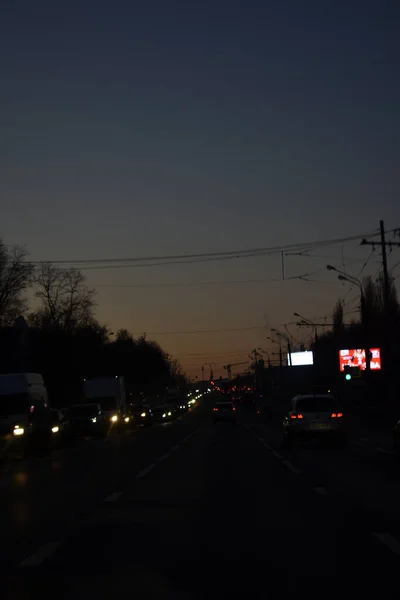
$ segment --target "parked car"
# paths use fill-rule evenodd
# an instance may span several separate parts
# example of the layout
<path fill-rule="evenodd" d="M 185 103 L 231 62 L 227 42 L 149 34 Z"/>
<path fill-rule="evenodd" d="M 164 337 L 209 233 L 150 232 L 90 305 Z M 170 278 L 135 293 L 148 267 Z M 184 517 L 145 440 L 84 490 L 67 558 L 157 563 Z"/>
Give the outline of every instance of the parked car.
<path fill-rule="evenodd" d="M 342 412 L 337 401 L 332 395 L 324 394 L 316 394 L 314 395 L 299 395 L 293 398 L 290 411 L 284 417 L 283 422 L 284 442 L 290 443 L 299 438 L 313 435 L 321 437 L 330 436 L 337 440 L 345 440 L 345 424 Z"/>
<path fill-rule="evenodd" d="M 73 435 L 78 436 L 91 436 L 102 437 L 106 436 L 109 428 L 109 423 L 107 417 L 103 412 L 99 404 L 89 403 L 71 406 L 69 410 L 69 416 Z"/>

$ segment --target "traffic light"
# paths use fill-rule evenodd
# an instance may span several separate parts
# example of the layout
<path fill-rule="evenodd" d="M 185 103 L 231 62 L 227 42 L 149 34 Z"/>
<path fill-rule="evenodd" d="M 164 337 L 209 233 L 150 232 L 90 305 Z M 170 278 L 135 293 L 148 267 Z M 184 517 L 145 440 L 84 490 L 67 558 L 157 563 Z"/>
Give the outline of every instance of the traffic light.
<path fill-rule="evenodd" d="M 352 370 L 354 368 L 348 365 L 345 365 L 344 367 L 345 379 L 346 381 L 350 381 L 352 378 L 352 374 L 351 372 Z"/>

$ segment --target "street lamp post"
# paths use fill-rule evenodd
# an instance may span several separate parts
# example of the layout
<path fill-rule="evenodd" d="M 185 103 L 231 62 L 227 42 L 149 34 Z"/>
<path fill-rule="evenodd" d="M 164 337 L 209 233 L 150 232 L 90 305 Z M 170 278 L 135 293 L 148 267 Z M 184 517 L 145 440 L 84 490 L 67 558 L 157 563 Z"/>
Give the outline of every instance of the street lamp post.
<path fill-rule="evenodd" d="M 288 354 L 288 366 L 291 366 L 291 349 L 290 340 L 289 336 L 288 336 L 277 330 L 273 328 L 273 329 L 270 330 L 275 333 L 276 333 L 277 336 L 282 338 L 286 340 L 287 344 Z"/>
<path fill-rule="evenodd" d="M 267 337 L 267 339 L 274 343 L 279 345 L 279 351 L 280 363 L 280 367 L 284 366 L 283 365 L 282 349 L 281 342 L 273 339 L 272 337 Z"/>
<path fill-rule="evenodd" d="M 365 299 L 363 286 L 361 281 L 357 278 L 331 265 L 327 265 L 326 268 L 331 271 L 334 271 L 338 273 L 338 280 L 345 281 L 357 286 L 360 291 L 360 305 L 361 321 L 362 327 L 365 333 L 366 325 L 367 315 Z M 366 368 L 368 372 L 370 369 L 370 353 L 369 346 L 365 348 L 366 364 Z M 363 344 L 368 346 L 370 344 Z M 364 336 L 367 338 L 367 335 Z"/>
<path fill-rule="evenodd" d="M 318 340 L 318 336 L 317 327 L 315 323 L 309 319 L 306 318 L 299 314 L 300 313 L 295 312 L 294 315 L 294 316 L 299 318 L 306 323 L 311 325 L 314 327 L 315 341 L 316 343 Z"/>

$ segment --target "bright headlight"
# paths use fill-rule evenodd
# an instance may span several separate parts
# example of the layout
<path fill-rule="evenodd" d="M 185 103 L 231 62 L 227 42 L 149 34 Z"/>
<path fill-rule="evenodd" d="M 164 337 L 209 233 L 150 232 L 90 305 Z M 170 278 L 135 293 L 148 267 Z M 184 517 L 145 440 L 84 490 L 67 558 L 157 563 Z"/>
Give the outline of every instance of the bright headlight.
<path fill-rule="evenodd" d="M 171 416 L 173 414 L 170 412 L 168 412 L 168 416 Z"/>
<path fill-rule="evenodd" d="M 162 416 L 163 418 L 167 418 L 165 417 L 167 416 L 165 412 Z"/>
<path fill-rule="evenodd" d="M 52 427 L 51 431 L 53 432 L 51 433 L 55 433 L 59 432 L 59 426 L 56 426 Z"/>
<path fill-rule="evenodd" d="M 94 417 L 91 419 L 93 423 L 96 423 L 97 419 L 98 418 Z"/>
<path fill-rule="evenodd" d="M 142 412 L 141 415 L 142 418 L 146 417 L 146 412 Z"/>
<path fill-rule="evenodd" d="M 17 425 L 14 427 L 13 434 L 13 435 L 20 436 L 24 434 L 24 429 Z"/>
<path fill-rule="evenodd" d="M 127 424 L 128 423 L 130 419 L 129 417 L 125 417 L 124 420 Z"/>
<path fill-rule="evenodd" d="M 118 416 L 117 415 L 113 415 L 111 418 L 111 419 L 112 422 L 116 422 L 118 420 Z"/>

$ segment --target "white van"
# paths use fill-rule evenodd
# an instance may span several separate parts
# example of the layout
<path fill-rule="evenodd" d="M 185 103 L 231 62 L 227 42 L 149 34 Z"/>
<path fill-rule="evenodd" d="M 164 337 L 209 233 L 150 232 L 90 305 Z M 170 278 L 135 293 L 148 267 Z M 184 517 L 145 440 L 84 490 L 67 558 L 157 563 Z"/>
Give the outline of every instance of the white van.
<path fill-rule="evenodd" d="M 8 439 L 25 437 L 30 431 L 33 413 L 46 411 L 49 407 L 47 390 L 44 384 L 43 378 L 40 374 L 32 373 L 13 373 L 9 374 L 0 375 L 0 439 L 3 441 Z"/>

